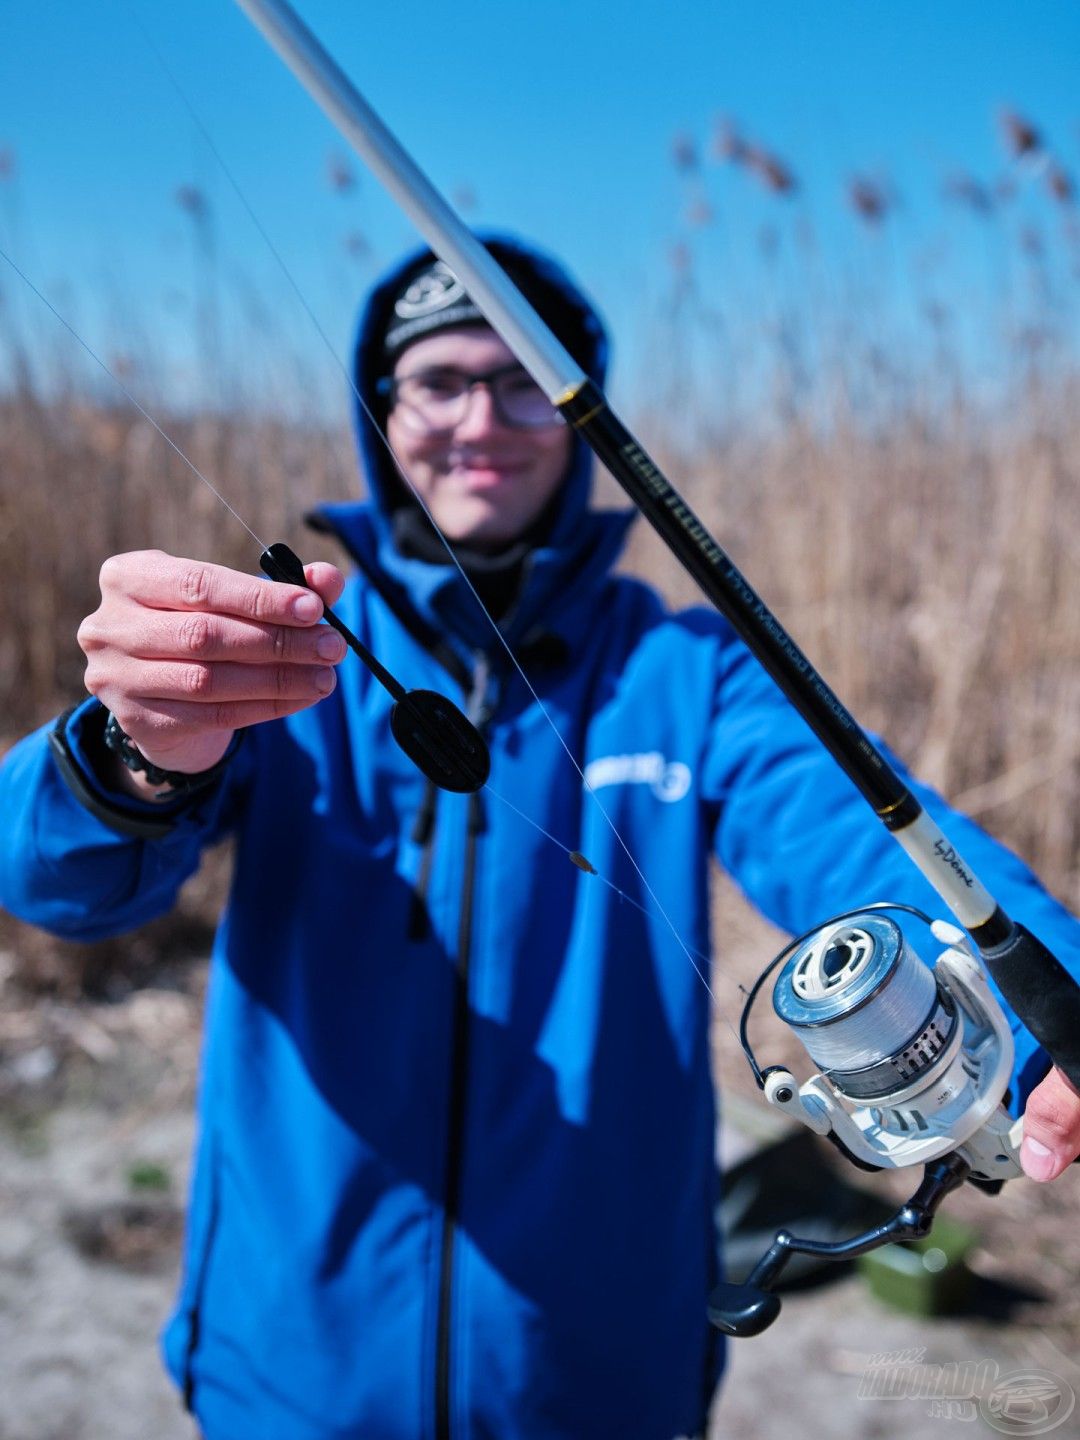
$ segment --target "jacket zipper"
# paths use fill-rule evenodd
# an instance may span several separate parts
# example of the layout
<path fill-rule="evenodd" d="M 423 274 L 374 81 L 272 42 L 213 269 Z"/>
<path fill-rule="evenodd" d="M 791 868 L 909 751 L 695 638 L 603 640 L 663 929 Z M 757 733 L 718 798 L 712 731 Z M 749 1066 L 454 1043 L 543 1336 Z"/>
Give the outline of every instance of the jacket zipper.
<path fill-rule="evenodd" d="M 435 1440 L 451 1440 L 450 1404 L 451 1342 L 454 1254 L 461 1183 L 468 1061 L 469 962 L 472 936 L 477 844 L 486 824 L 480 792 L 472 793 L 468 801 L 462 895 L 454 983 L 451 1071 L 448 1099 L 447 1152 L 444 1206 L 441 1239 L 436 1355 L 435 1420 Z M 495 707 L 489 691 L 490 672 L 483 658 L 477 664 L 468 705 L 468 716 L 483 735 Z"/>
<path fill-rule="evenodd" d="M 421 805 L 416 816 L 411 837 L 414 844 L 421 846 L 421 858 L 413 890 L 407 934 L 410 941 L 424 940 L 430 932 L 430 919 L 427 904 L 427 893 L 430 882 L 433 859 L 438 790 L 433 781 L 428 780 Z"/>
<path fill-rule="evenodd" d="M 210 1171 L 210 1191 L 207 1201 L 207 1214 L 206 1227 L 197 1259 L 194 1264 L 191 1298 L 188 1307 L 188 1334 L 182 1362 L 182 1397 L 185 1410 L 194 1415 L 195 1376 L 194 1364 L 201 1337 L 202 1306 L 211 1252 L 215 1239 L 218 1221 L 220 1180 L 219 1171 L 218 1144 L 216 1134 L 212 1134 L 205 1159 Z"/>

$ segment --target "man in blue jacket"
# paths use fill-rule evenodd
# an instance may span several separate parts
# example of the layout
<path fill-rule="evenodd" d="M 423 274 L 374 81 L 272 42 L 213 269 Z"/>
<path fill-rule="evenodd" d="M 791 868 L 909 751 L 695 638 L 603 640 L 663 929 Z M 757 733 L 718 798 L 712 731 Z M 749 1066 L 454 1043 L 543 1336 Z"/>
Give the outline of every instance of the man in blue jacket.
<path fill-rule="evenodd" d="M 206 846 L 230 831 L 237 839 L 235 880 L 214 953 L 184 1280 L 164 1341 L 167 1362 L 209 1440 L 354 1440 L 358 1437 L 666 1440 L 703 1431 L 723 1352 L 704 1315 L 717 1270 L 709 1004 L 694 958 L 709 951 L 707 862 L 711 849 L 763 912 L 793 932 L 845 907 L 884 896 L 940 912 L 940 904 L 721 618 L 700 610 L 671 615 L 648 586 L 610 573 L 630 520 L 589 509 L 590 459 L 442 264 L 426 253 L 399 266 L 371 295 L 356 348 L 357 428 L 371 502 L 324 508 L 315 524 L 338 538 L 359 573 L 348 584 L 332 565 L 309 566 L 308 583 L 406 685 L 455 694 L 484 733 L 493 756 L 490 787 L 474 797 L 436 792 L 390 741 L 388 695 L 345 652 L 309 591 L 154 552 L 112 557 L 101 570 L 102 604 L 80 629 L 91 699 L 15 748 L 0 771 L 0 902 L 61 935 L 89 939 L 130 928 L 167 909 Z M 917 792 L 1006 905 L 1080 974 L 1080 928 L 1016 859 L 920 787 Z M 1080 1149 L 1080 1099 L 1018 1028 L 1015 1105 L 1027 1108 L 1029 1173 L 1052 1179 Z M 582 366 L 602 381 L 606 340 L 592 308 L 551 261 L 505 240 L 491 247 Z M 586 854 L 601 880 L 568 862 L 567 851 Z"/>

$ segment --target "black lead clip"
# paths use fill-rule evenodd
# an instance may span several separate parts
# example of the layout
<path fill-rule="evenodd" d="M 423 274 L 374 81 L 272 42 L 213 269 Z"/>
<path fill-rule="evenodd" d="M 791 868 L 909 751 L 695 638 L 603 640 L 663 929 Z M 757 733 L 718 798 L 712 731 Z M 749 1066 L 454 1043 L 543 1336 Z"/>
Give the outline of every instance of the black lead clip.
<path fill-rule="evenodd" d="M 490 771 L 490 756 L 485 741 L 476 728 L 453 702 L 435 691 L 406 689 L 325 604 L 323 617 L 395 700 L 391 713 L 391 731 L 398 746 L 427 778 L 440 788 L 457 793 L 473 793 L 484 787 Z M 301 561 L 286 543 L 278 542 L 265 549 L 259 563 L 270 579 L 310 590 Z"/>

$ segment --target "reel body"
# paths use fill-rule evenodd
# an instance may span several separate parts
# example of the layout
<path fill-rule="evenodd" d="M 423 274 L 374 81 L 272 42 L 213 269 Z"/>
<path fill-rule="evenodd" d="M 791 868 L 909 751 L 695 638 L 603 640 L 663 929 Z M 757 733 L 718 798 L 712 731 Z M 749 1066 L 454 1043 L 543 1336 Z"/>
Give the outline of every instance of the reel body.
<path fill-rule="evenodd" d="M 744 1282 L 720 1284 L 709 1299 L 709 1321 L 730 1336 L 752 1336 L 768 1327 L 781 1310 L 773 1287 L 795 1252 L 844 1261 L 891 1242 L 920 1239 L 928 1234 L 941 1201 L 967 1180 L 995 1192 L 1004 1180 L 1020 1175 L 1021 1120 L 1013 1121 L 1004 1105 L 1014 1059 L 1012 1031 L 967 935 L 957 927 L 901 905 L 878 904 L 841 915 L 794 941 L 767 967 L 748 994 L 740 1033 L 748 1060 L 769 1102 L 836 1144 L 854 1163 L 869 1170 L 923 1164 L 924 1177 L 911 1199 L 883 1223 L 843 1241 L 823 1242 L 780 1231 Z M 773 992 L 774 1011 L 796 1034 L 819 1071 L 800 1085 L 789 1067 L 774 1065 L 760 1070 L 746 1037 L 749 1014 L 765 979 L 785 960 Z M 915 951 L 888 910 L 913 912 L 926 924 L 942 949 L 931 967 Z"/>
<path fill-rule="evenodd" d="M 800 1086 L 787 1068 L 771 1066 L 763 1075 L 765 1098 L 819 1134 L 831 1134 L 855 1160 L 875 1168 L 927 1163 L 956 1150 L 969 1163 L 973 1179 L 992 1181 L 1018 1177 L 1022 1124 L 1009 1116 L 1003 1104 L 1013 1065 L 1014 1047 L 1010 1026 L 963 931 L 943 921 L 932 921 L 931 933 L 944 947 L 931 968 L 923 962 L 892 917 L 865 910 L 823 927 L 801 941 L 774 984 L 773 1009 L 795 1032 L 820 1071 Z"/>

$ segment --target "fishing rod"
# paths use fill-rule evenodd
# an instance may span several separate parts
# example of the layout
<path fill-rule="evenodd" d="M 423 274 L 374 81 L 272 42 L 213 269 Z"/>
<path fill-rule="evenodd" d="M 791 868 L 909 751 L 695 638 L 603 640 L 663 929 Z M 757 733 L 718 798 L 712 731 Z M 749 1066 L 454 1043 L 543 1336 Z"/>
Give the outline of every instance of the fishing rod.
<path fill-rule="evenodd" d="M 1057 959 L 1036 938 L 1006 914 L 700 520 L 613 411 L 599 387 L 582 370 L 285 0 L 236 0 L 389 191 L 567 421 L 586 442 L 760 662 L 974 940 L 987 967 L 1011 1005 L 1070 1080 L 1080 1089 L 1080 989 Z"/>
<path fill-rule="evenodd" d="M 768 967 L 750 993 L 743 1019 L 744 1048 L 765 1099 L 832 1141 L 855 1164 L 872 1169 L 924 1163 L 924 1180 L 909 1202 L 883 1225 L 834 1245 L 780 1233 L 743 1285 L 721 1285 L 709 1303 L 712 1323 L 732 1335 L 756 1334 L 775 1318 L 780 1303 L 771 1289 L 794 1252 L 841 1260 L 890 1241 L 924 1236 L 942 1199 L 967 1179 L 990 1190 L 1019 1173 L 1020 1122 L 1013 1122 L 1003 1104 L 1015 1053 L 1008 1021 L 987 982 L 987 973 L 1056 1066 L 1080 1091 L 1080 987 L 1051 952 L 997 902 L 701 521 L 610 407 L 600 387 L 586 375 L 285 0 L 236 1 L 379 179 L 575 432 L 586 442 L 782 691 L 954 915 L 964 930 L 901 906 L 873 905 L 839 916 L 794 941 Z M 821 1072 L 800 1085 L 786 1066 L 759 1067 L 745 1037 L 750 1010 L 767 975 L 786 959 L 773 993 L 774 1010 L 797 1034 Z M 879 911 L 909 911 L 926 923 L 939 952 L 932 966 L 925 964 L 893 918 Z"/>

